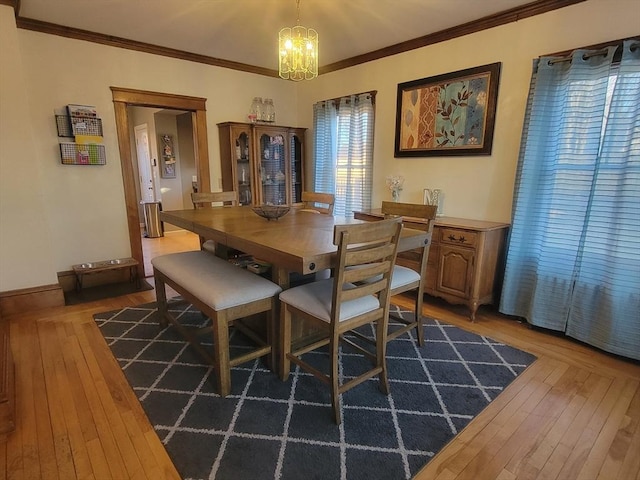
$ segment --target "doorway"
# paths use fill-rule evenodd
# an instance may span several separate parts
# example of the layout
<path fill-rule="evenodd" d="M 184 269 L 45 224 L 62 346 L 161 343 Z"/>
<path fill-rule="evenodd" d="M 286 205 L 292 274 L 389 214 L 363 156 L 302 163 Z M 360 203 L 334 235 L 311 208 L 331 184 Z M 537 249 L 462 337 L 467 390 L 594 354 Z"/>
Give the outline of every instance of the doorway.
<path fill-rule="evenodd" d="M 182 110 L 191 113 L 193 128 L 195 166 L 197 181 L 200 191 L 210 191 L 210 180 L 206 115 L 206 99 L 202 98 L 121 88 L 117 87 L 111 87 L 114 106 L 125 198 L 128 229 L 132 257 L 139 261 L 138 276 L 144 277 L 144 257 L 140 232 L 140 220 L 138 200 L 136 189 L 136 178 L 137 162 L 132 153 L 132 129 L 127 112 L 127 107 L 136 106 Z"/>

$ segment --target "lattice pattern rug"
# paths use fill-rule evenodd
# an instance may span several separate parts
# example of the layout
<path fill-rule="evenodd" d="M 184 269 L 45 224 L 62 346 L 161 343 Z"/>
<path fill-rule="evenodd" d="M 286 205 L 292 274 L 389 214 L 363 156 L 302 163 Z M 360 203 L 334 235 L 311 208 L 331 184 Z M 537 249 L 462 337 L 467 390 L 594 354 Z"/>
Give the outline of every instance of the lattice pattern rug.
<path fill-rule="evenodd" d="M 425 325 L 426 343 L 421 349 L 407 333 L 388 345 L 388 365 L 391 395 L 385 396 L 379 391 L 377 379 L 370 380 L 342 395 L 342 425 L 333 424 L 328 388 L 312 376 L 295 371 L 285 383 L 258 361 L 235 367 L 232 372 L 232 394 L 223 399 L 214 393 L 212 372 L 172 327 L 160 331 L 155 318 L 155 303 L 98 314 L 95 319 L 179 472 L 186 479 L 410 479 L 536 358 L 532 355 L 495 341 L 431 319 Z M 184 302 L 172 301 L 171 310 L 180 314 L 185 323 L 200 325 L 208 320 Z M 345 354 L 341 367 L 342 376 L 361 370 L 361 356 Z M 239 333 L 231 335 L 237 348 L 243 348 L 244 338 Z M 404 315 L 411 314 L 392 305 L 393 310 Z"/>

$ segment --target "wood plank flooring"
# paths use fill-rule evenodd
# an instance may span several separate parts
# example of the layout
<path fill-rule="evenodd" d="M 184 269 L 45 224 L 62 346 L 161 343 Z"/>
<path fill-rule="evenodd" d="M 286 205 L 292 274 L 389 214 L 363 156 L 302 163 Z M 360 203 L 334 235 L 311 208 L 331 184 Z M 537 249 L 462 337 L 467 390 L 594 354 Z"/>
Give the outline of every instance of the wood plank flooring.
<path fill-rule="evenodd" d="M 415 478 L 419 480 L 512 479 L 559 479 L 640 480 L 640 366 L 567 339 L 533 330 L 486 307 L 480 309 L 475 323 L 468 322 L 465 309 L 427 298 L 424 309 L 425 314 L 528 351 L 538 356 L 538 360 L 518 378 L 450 443 Z M 180 478 L 95 324 L 91 316 L 95 313 L 156 300 L 154 291 L 147 291 L 86 304 L 15 315 L 10 318 L 11 344 L 16 363 L 17 429 L 0 444 L 0 479 L 153 479 L 176 479 Z M 145 239 L 145 258 L 167 252 L 198 248 L 197 236 L 173 233 L 157 239 Z M 411 298 L 398 296 L 394 301 L 410 306 Z"/>

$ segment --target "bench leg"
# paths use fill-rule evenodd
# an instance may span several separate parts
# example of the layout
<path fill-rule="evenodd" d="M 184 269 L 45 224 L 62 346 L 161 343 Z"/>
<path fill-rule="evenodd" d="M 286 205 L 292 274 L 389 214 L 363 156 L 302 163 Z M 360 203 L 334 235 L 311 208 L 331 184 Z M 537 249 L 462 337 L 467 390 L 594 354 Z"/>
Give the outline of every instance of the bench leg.
<path fill-rule="evenodd" d="M 165 284 L 161 278 L 161 274 L 160 274 L 154 270 L 154 278 L 158 312 L 160 328 L 164 328 L 168 325 L 168 321 L 167 317 L 168 313 L 168 308 L 166 295 Z"/>
<path fill-rule="evenodd" d="M 230 393 L 231 386 L 230 369 L 229 336 L 227 320 L 215 316 L 211 318 L 212 324 L 214 346 L 213 344 L 214 353 L 213 357 L 219 396 L 224 397 Z"/>

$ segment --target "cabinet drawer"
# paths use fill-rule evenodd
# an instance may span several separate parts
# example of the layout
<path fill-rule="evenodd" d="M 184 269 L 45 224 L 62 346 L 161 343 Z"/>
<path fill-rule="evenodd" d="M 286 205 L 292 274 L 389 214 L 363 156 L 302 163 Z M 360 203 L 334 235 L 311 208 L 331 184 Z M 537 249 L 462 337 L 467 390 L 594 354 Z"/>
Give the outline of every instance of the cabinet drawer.
<path fill-rule="evenodd" d="M 449 244 L 461 246 L 475 247 L 477 244 L 478 233 L 474 231 L 443 227 L 438 229 L 440 234 L 439 241 L 444 244 Z"/>

